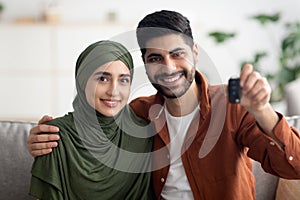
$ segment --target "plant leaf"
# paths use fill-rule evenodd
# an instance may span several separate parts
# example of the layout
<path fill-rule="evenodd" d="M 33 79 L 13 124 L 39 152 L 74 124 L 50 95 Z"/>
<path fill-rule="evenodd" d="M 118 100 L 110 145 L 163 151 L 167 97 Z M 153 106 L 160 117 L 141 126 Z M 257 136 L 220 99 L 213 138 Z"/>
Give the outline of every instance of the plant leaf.
<path fill-rule="evenodd" d="M 209 35 L 211 37 L 215 40 L 216 43 L 222 43 L 226 41 L 231 38 L 234 38 L 236 34 L 234 33 L 220 32 L 222 31 L 217 31 L 213 32 L 210 32 Z"/>
<path fill-rule="evenodd" d="M 259 63 L 260 60 L 268 55 L 267 52 L 257 52 L 254 57 L 254 63 Z"/>
<path fill-rule="evenodd" d="M 274 23 L 279 21 L 281 16 L 280 15 L 279 11 L 278 13 L 272 14 L 274 15 L 261 14 L 255 15 L 250 18 L 257 20 L 261 25 L 266 25 L 268 23 Z"/>

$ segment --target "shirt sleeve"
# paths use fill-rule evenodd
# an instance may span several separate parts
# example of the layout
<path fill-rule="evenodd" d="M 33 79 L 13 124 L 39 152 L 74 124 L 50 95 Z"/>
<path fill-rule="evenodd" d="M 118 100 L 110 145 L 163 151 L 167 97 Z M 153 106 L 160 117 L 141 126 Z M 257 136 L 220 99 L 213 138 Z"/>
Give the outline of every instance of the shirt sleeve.
<path fill-rule="evenodd" d="M 247 112 L 242 116 L 238 115 L 241 121 L 237 120 L 238 132 L 237 138 L 239 143 L 249 148 L 248 152 L 248 156 L 257 161 L 261 163 L 262 168 L 267 172 L 280 177 L 288 179 L 300 179 L 300 143 L 299 132 L 294 128 L 289 126 L 289 125 L 285 118 L 279 113 L 277 113 L 279 117 L 279 121 L 273 130 L 273 134 L 285 145 L 283 149 L 270 137 L 262 131 L 256 122 L 253 116 Z"/>

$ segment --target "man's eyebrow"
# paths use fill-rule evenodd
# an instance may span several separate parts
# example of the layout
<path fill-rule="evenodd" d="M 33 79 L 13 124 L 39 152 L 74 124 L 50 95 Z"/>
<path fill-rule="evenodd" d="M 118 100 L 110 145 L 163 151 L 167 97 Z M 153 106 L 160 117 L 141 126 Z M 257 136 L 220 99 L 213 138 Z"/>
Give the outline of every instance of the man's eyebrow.
<path fill-rule="evenodd" d="M 170 51 L 169 50 L 169 54 L 173 54 L 173 53 L 178 51 L 185 50 L 185 48 L 179 47 L 174 49 Z M 157 56 L 161 56 L 161 54 L 157 53 L 152 53 L 147 56 L 148 58 L 154 56 L 154 57 Z"/>
<path fill-rule="evenodd" d="M 152 53 L 147 56 L 148 58 L 151 57 L 161 56 L 161 54 L 157 53 Z"/>
<path fill-rule="evenodd" d="M 169 54 L 171 54 L 177 51 L 185 50 L 185 48 L 179 47 L 174 49 L 170 51 L 169 50 Z"/>

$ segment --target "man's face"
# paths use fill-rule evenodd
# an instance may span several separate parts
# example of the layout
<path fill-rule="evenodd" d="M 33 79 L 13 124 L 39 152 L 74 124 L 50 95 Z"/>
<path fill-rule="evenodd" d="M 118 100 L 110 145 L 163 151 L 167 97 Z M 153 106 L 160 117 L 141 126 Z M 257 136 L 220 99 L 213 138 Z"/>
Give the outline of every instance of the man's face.
<path fill-rule="evenodd" d="M 195 73 L 195 67 L 198 51 L 196 45 L 194 45 L 192 50 L 190 46 L 188 46 L 181 35 L 175 34 L 167 35 L 151 39 L 146 44 L 146 52 L 143 59 L 145 64 L 146 70 L 148 77 L 152 84 L 158 91 L 160 93 L 167 98 L 176 98 L 180 97 L 186 93 L 194 79 Z"/>

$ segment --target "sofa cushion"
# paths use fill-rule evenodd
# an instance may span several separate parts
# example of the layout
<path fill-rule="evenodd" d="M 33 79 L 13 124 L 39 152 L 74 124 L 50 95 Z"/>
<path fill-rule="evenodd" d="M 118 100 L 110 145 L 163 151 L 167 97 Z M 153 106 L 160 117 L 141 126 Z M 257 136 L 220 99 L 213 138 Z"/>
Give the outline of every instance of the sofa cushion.
<path fill-rule="evenodd" d="M 300 198 L 300 180 L 288 180 L 280 178 L 278 185 L 278 186 L 276 194 L 276 200 L 299 200 Z"/>
<path fill-rule="evenodd" d="M 256 190 L 256 200 L 274 200 L 275 198 L 276 191 L 278 182 L 278 177 L 275 176 L 265 172 L 264 171 L 262 168 L 260 163 L 256 161 L 253 160 L 253 174 L 255 178 L 256 182 L 255 188 Z"/>
<path fill-rule="evenodd" d="M 34 123 L 1 121 L 0 122 L 0 150 L 1 154 L 0 163 L 0 199 L 10 200 L 23 199 L 31 199 L 28 194 L 31 174 L 31 167 L 34 159 L 29 153 L 26 146 L 26 139 L 29 133 L 30 128 L 33 127 Z"/>

